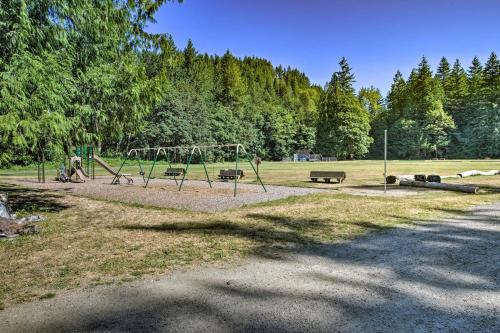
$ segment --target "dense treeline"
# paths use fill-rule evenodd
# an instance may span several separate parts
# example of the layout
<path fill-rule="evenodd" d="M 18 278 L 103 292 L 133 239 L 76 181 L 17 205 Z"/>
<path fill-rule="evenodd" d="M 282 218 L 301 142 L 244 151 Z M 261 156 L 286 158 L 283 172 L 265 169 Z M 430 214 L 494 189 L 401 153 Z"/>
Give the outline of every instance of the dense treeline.
<path fill-rule="evenodd" d="M 191 42 L 181 51 L 177 50 L 171 39 L 166 39 L 159 49 L 145 52 L 141 55 L 147 65 L 149 78 L 153 78 L 160 72 L 165 71 L 166 75 L 160 84 L 163 95 L 147 119 L 145 127 L 136 135 L 126 139 L 128 146 L 190 145 L 197 143 L 215 144 L 230 143 L 242 143 L 253 152 L 268 159 L 278 160 L 291 155 L 298 148 L 314 148 L 317 114 L 317 106 L 323 90 L 319 87 L 312 85 L 307 77 L 296 69 L 275 67 L 267 60 L 251 57 L 240 59 L 227 52 L 222 56 L 210 56 L 206 54 L 199 54 Z"/>
<path fill-rule="evenodd" d="M 143 119 L 159 96 L 156 83 L 159 77 L 149 78 L 138 52 L 159 40 L 147 35 L 143 29 L 158 8 L 166 0 L 105 0 L 101 1 L 85 0 L 74 1 L 64 0 L 0 0 L 0 163 L 30 162 L 34 158 L 61 157 L 76 144 L 117 140 L 125 134 L 139 130 Z"/>
<path fill-rule="evenodd" d="M 383 129 L 389 129 L 390 158 L 469 157 L 500 157 L 500 64 L 493 52 L 483 67 L 477 57 L 466 71 L 457 61 L 451 66 L 444 57 L 434 75 L 425 58 L 406 80 L 399 71 L 386 98 L 375 87 L 363 88 L 357 93 L 353 87 L 354 77 L 346 59 L 341 59 L 338 70 L 324 87 L 313 85 L 305 74 L 296 69 L 276 67 L 267 60 L 253 57 L 238 58 L 228 52 L 221 56 L 200 54 L 191 41 L 180 50 L 168 35 L 149 35 L 143 29 L 166 0 L 107 0 L 103 1 L 35 0 L 0 0 L 0 164 L 29 163 L 35 159 L 60 158 L 78 144 L 92 144 L 109 153 L 123 152 L 132 147 L 152 147 L 163 145 L 242 143 L 251 151 L 267 159 L 277 160 L 291 156 L 296 149 L 310 149 L 322 154 L 342 159 L 382 157 Z"/>
<path fill-rule="evenodd" d="M 434 75 L 425 57 L 418 67 L 414 69 L 406 80 L 398 70 L 395 76 L 391 89 L 386 99 L 386 107 L 379 108 L 377 112 L 372 112 L 372 123 L 371 136 L 376 139 L 369 156 L 380 157 L 383 153 L 383 130 L 389 128 L 389 157 L 398 159 L 439 157 L 454 158 L 473 158 L 500 157 L 500 63 L 496 54 L 492 53 L 483 67 L 478 58 L 474 58 L 469 68 L 465 70 L 457 59 L 452 66 L 446 58 L 442 58 Z M 374 106 L 379 103 L 368 102 Z"/>

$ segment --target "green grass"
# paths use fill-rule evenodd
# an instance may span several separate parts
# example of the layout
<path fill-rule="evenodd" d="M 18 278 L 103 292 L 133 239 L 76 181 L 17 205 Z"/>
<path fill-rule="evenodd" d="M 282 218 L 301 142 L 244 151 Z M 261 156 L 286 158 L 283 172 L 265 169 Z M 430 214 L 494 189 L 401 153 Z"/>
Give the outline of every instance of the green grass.
<path fill-rule="evenodd" d="M 345 185 L 352 186 L 378 185 L 383 183 L 383 161 L 373 160 L 359 160 L 357 161 L 320 162 L 270 162 L 264 161 L 259 168 L 259 173 L 263 181 L 268 184 L 308 187 L 330 188 L 334 186 L 310 182 L 308 177 L 311 170 L 339 170 L 347 172 L 347 180 Z M 500 160 L 444 160 L 436 161 L 430 160 L 408 161 L 388 161 L 388 175 L 414 174 L 419 173 L 427 174 L 454 175 L 462 171 L 471 170 L 483 170 L 500 169 Z M 36 179 L 36 167 L 30 165 L 29 167 L 15 168 L 0 170 L 0 176 L 10 176 Z M 233 161 L 224 163 L 207 163 L 208 172 L 211 179 L 216 179 L 220 169 L 235 168 L 235 163 Z M 472 177 L 459 180 L 448 180 L 446 181 L 468 183 L 485 180 L 495 185 L 500 185 L 498 177 Z M 204 179 L 205 175 L 202 166 L 198 164 L 194 164 L 189 167 L 188 179 Z M 245 182 L 256 182 L 256 178 L 248 162 L 242 160 L 238 166 L 245 171 L 246 176 L 241 180 Z M 163 173 L 168 166 L 165 161 L 159 161 L 153 170 L 152 177 L 159 178 L 164 178 Z M 140 177 L 138 164 L 132 161 L 122 169 L 124 173 L 130 173 L 134 177 Z M 105 160 L 117 169 L 121 163 L 120 159 L 115 158 Z M 56 169 L 47 165 L 47 178 L 53 178 L 56 174 Z M 152 165 L 152 161 L 141 161 L 147 176 Z M 109 175 L 105 170 L 96 165 L 96 176 Z M 182 167 L 178 163 L 172 167 Z"/>

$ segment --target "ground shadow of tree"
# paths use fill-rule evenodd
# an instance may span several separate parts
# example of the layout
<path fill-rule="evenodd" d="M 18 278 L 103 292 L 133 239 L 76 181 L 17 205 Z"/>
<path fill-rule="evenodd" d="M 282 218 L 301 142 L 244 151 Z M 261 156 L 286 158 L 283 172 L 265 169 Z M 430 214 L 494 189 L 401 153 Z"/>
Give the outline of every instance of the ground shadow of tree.
<path fill-rule="evenodd" d="M 69 208 L 72 206 L 62 201 L 63 195 L 52 193 L 46 190 L 20 187 L 16 185 L 0 183 L 0 192 L 7 193 L 8 197 L 8 202 L 14 213 L 20 211 L 31 214 L 35 213 L 54 212 L 59 212 Z"/>
<path fill-rule="evenodd" d="M 416 228 L 399 228 L 369 235 L 338 244 L 315 244 L 310 247 L 296 248 L 288 257 L 288 262 L 281 262 L 274 266 L 266 261 L 253 263 L 239 273 L 220 269 L 219 273 L 189 275 L 183 279 L 167 280 L 152 288 L 137 286 L 126 292 L 109 292 L 103 302 L 114 306 L 96 309 L 93 301 L 67 310 L 68 316 L 76 318 L 73 322 L 63 315 L 46 321 L 32 330 L 58 330 L 163 331 L 301 332 L 364 331 L 481 331 L 488 332 L 499 331 L 500 321 L 495 311 L 494 295 L 500 288 L 498 262 L 500 233 L 497 227 L 499 219 L 497 211 L 489 208 L 479 208 L 473 215 L 435 222 L 415 222 Z M 157 228 L 153 232 L 221 232 L 247 236 L 248 232 L 244 227 L 228 226 L 226 222 L 216 221 L 205 226 L 195 224 L 189 227 L 177 225 Z M 256 218 L 268 218 L 274 223 L 297 229 L 306 221 L 257 214 Z M 183 283 L 186 292 L 176 292 L 174 286 Z M 479 308 L 475 302 L 482 298 L 486 299 Z M 471 222 L 480 224 L 472 228 Z M 257 233 L 251 237 L 263 237 Z"/>

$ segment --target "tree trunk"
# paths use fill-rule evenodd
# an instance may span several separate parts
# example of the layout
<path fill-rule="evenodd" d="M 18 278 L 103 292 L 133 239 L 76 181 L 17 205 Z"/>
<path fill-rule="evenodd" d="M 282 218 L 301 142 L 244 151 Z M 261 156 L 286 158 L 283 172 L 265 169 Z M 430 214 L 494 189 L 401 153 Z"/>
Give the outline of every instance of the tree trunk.
<path fill-rule="evenodd" d="M 458 176 L 463 177 L 475 176 L 479 175 L 484 176 L 491 176 L 495 175 L 500 174 L 500 171 L 498 170 L 492 170 L 483 172 L 481 171 L 475 170 L 471 170 L 469 171 L 465 171 L 461 173 L 458 174 Z"/>

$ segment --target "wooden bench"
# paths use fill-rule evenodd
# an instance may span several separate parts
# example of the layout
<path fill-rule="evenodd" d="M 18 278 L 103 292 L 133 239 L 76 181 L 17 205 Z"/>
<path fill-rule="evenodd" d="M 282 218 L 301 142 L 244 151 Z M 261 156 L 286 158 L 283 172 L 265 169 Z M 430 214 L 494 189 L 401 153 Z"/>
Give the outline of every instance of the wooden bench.
<path fill-rule="evenodd" d="M 169 176 L 174 177 L 179 176 L 183 176 L 185 172 L 185 169 L 183 168 L 167 168 L 167 169 L 164 174 L 166 175 L 164 176 Z"/>
<path fill-rule="evenodd" d="M 342 171 L 311 171 L 310 173 L 310 177 L 311 181 L 316 182 L 319 180 L 317 179 L 323 179 L 325 183 L 330 183 L 331 178 L 332 179 L 337 179 L 337 183 L 341 183 L 345 180 L 346 176 L 346 173 Z"/>
<path fill-rule="evenodd" d="M 239 179 L 244 177 L 244 175 L 243 170 L 237 169 L 239 170 L 231 169 L 223 169 L 225 170 L 220 170 L 218 177 L 220 179 L 235 179 L 235 178 Z"/>

